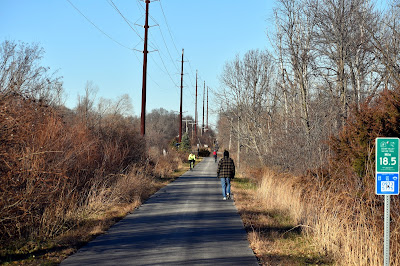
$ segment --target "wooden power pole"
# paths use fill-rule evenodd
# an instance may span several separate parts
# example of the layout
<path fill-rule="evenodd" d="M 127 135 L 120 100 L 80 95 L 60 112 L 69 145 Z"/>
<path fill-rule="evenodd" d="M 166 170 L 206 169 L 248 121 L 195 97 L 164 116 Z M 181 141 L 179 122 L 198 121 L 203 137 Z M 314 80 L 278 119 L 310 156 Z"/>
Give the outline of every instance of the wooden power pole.
<path fill-rule="evenodd" d="M 197 126 L 198 122 L 197 111 L 197 88 L 198 82 L 197 84 L 198 78 L 198 72 L 196 69 L 196 91 L 195 96 L 196 94 L 195 103 L 195 114 L 194 131 L 194 136 L 195 136 L 194 138 L 197 142 Z"/>
<path fill-rule="evenodd" d="M 206 129 L 208 132 L 208 92 L 209 88 L 207 85 L 207 105 L 206 120 Z"/>
<path fill-rule="evenodd" d="M 205 80 L 204 82 L 203 97 L 203 107 L 202 118 L 202 122 L 201 135 L 203 135 L 204 129 L 204 115 L 205 105 L 204 107 L 205 103 Z"/>
<path fill-rule="evenodd" d="M 145 31 L 144 41 L 143 60 L 143 69 L 142 90 L 142 96 L 141 117 L 141 135 L 144 136 L 145 134 L 145 128 L 146 98 L 146 93 L 147 65 L 147 56 L 148 52 L 147 48 L 148 44 L 148 28 L 149 28 L 148 24 L 149 6 L 150 0 L 145 0 L 146 5 L 145 20 L 145 27 L 144 25 Z"/>
<path fill-rule="evenodd" d="M 182 137 L 182 107 L 183 89 L 183 72 L 184 54 L 184 49 L 182 49 L 182 53 L 181 70 L 181 79 L 180 96 L 180 106 L 179 123 L 179 143 L 181 143 Z"/>

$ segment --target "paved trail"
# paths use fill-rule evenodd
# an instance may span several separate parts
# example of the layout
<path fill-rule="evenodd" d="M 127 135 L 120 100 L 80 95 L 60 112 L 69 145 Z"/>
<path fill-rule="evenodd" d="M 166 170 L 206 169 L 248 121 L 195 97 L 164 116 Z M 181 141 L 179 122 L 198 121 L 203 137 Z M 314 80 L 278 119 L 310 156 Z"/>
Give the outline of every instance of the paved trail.
<path fill-rule="evenodd" d="M 98 237 L 73 255 L 63 261 L 62 266 L 73 265 L 211 265 L 259 265 L 249 245 L 242 222 L 232 201 L 223 201 L 220 182 L 216 177 L 216 165 L 213 158 L 206 158 L 193 169 L 193 171 L 188 171 L 178 179 L 159 191 L 137 210 L 115 225 L 105 234 Z"/>

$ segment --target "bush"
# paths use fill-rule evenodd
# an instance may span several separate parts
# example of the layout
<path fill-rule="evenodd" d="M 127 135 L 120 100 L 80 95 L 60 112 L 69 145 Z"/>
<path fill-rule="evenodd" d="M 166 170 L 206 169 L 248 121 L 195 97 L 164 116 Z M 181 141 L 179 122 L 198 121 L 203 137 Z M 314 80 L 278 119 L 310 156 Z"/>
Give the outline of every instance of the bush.
<path fill-rule="evenodd" d="M 0 244 L 19 238 L 52 238 L 75 225 L 67 221 L 68 214 L 84 203 L 91 194 L 91 189 L 95 183 L 110 186 L 114 183 L 115 175 L 121 173 L 131 164 L 144 162 L 145 149 L 140 136 L 131 123 L 123 117 L 113 117 L 109 119 L 102 119 L 102 127 L 91 128 L 72 112 L 63 114 L 57 109 L 20 96 L 0 98 L 0 173 Z"/>
<path fill-rule="evenodd" d="M 374 146 L 376 137 L 398 137 L 400 134 L 400 88 L 393 91 L 386 90 L 381 93 L 374 103 L 364 102 L 358 110 L 354 108 L 343 130 L 338 137 L 332 138 L 331 147 L 335 152 L 335 160 L 344 165 L 350 165 L 356 174 L 361 178 L 365 177 L 368 168 L 373 169 L 374 167 L 368 164 L 374 163 Z"/>
<path fill-rule="evenodd" d="M 208 157 L 210 156 L 210 152 L 209 150 L 205 148 L 201 148 L 199 151 L 199 156 L 204 157 Z"/>

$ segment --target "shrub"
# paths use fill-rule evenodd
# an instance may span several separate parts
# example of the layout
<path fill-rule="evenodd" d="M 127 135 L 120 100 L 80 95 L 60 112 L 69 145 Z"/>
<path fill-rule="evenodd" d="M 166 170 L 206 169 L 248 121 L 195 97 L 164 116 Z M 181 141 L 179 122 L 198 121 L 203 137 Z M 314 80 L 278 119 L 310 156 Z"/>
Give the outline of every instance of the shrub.
<path fill-rule="evenodd" d="M 16 238 L 47 238 L 55 236 L 75 225 L 66 221 L 69 213 L 84 203 L 91 194 L 91 190 L 95 184 L 109 185 L 114 183 L 114 176 L 123 172 L 129 165 L 144 161 L 145 155 L 142 139 L 130 122 L 126 118 L 116 116 L 102 121 L 102 127 L 88 128 L 86 124 L 71 113 L 62 115 L 57 109 L 20 96 L 1 98 L 0 105 L 0 172 L 0 242 L 5 243 Z"/>
<path fill-rule="evenodd" d="M 331 147 L 335 153 L 334 159 L 344 165 L 350 165 L 356 174 L 361 178 L 365 176 L 368 168 L 371 168 L 371 165 L 367 165 L 368 162 L 373 163 L 375 155 L 373 151 L 376 137 L 398 137 L 400 134 L 400 88 L 393 91 L 386 90 L 380 93 L 379 97 L 373 103 L 365 102 L 357 109 L 354 108 L 343 130 L 338 137 L 334 137 L 331 142 Z"/>
<path fill-rule="evenodd" d="M 199 156 L 204 157 L 208 157 L 210 156 L 210 152 L 209 150 L 205 148 L 201 148 L 199 151 Z"/>

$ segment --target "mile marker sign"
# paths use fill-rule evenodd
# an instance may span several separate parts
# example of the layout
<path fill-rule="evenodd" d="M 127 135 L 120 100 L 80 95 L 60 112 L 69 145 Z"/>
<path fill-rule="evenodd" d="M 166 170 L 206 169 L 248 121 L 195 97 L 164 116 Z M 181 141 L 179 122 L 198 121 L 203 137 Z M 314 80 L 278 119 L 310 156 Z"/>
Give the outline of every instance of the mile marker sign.
<path fill-rule="evenodd" d="M 399 138 L 376 138 L 376 172 L 376 187 L 375 185 L 377 195 L 399 195 Z"/>

